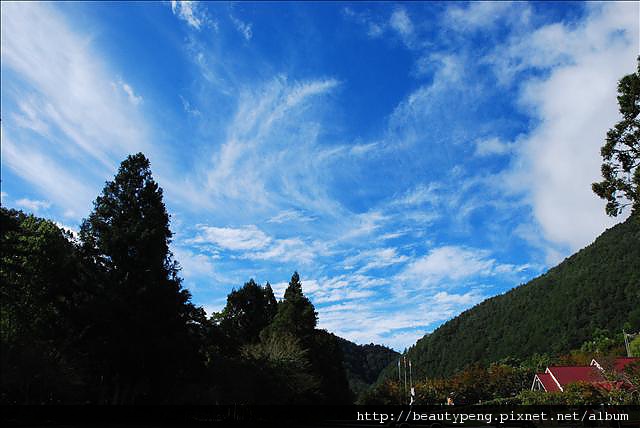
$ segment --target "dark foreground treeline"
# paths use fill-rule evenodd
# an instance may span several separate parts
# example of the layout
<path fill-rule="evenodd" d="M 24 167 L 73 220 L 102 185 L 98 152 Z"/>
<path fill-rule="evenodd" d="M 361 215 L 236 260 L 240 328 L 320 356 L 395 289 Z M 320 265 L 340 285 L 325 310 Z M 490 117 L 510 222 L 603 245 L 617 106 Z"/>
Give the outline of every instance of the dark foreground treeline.
<path fill-rule="evenodd" d="M 229 294 L 224 310 L 208 319 L 203 309 L 192 305 L 190 293 L 182 288 L 179 267 L 168 248 L 172 236 L 161 190 L 152 178 L 149 162 L 141 153 L 125 159 L 114 180 L 107 183 L 76 238 L 48 220 L 0 208 L 0 276 L 1 304 L 0 403 L 9 404 L 52 403 L 142 404 L 153 403 L 191 404 L 234 403 L 276 404 L 345 404 L 355 401 L 348 380 L 363 383 L 362 367 L 345 367 L 344 360 L 355 364 L 369 348 L 344 346 L 335 335 L 316 329 L 317 313 L 308 298 L 304 296 L 298 273 L 293 274 L 283 300 L 278 303 L 268 282 L 264 287 L 251 281 Z M 371 367 L 378 372 L 397 354 L 385 347 L 375 353 Z"/>

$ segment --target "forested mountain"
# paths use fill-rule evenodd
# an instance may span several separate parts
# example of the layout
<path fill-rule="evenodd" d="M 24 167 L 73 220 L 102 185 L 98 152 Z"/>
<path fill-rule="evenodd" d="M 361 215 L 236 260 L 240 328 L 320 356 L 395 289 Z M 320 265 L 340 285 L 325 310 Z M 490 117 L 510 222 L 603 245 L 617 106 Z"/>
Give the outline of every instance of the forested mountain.
<path fill-rule="evenodd" d="M 640 330 L 640 219 L 637 214 L 604 232 L 590 245 L 571 256 L 544 274 L 503 294 L 486 300 L 449 321 L 421 339 L 407 351 L 418 377 L 437 377 L 448 376 L 473 363 L 486 364 L 508 358 L 524 359 L 537 354 L 558 355 L 580 347 L 598 328 L 620 333 L 625 323 L 634 331 Z M 394 367 L 392 363 L 381 375 L 381 379 L 391 377 Z"/>
<path fill-rule="evenodd" d="M 368 389 L 377 379 L 382 370 L 393 361 L 397 359 L 400 354 L 392 349 L 384 346 L 374 344 L 358 345 L 345 339 L 332 335 L 337 340 L 342 351 L 347 378 L 349 382 L 350 389 L 358 396 Z"/>

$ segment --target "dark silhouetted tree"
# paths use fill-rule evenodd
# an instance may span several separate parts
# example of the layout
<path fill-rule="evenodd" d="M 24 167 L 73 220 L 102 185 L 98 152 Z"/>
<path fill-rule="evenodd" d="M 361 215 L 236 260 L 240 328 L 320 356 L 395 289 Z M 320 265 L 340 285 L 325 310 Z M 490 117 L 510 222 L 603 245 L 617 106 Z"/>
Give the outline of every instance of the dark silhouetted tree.
<path fill-rule="evenodd" d="M 313 305 L 307 297 L 302 293 L 302 286 L 298 272 L 294 272 L 284 295 L 284 299 L 278 304 L 278 311 L 269 330 L 283 331 L 288 332 L 301 339 L 306 346 L 309 346 L 317 321 L 317 313 Z"/>
<path fill-rule="evenodd" d="M 622 120 L 608 131 L 605 144 L 601 149 L 603 160 L 601 169 L 603 180 L 592 185 L 592 189 L 598 196 L 607 201 L 606 213 L 611 216 L 618 216 L 626 206 L 632 206 L 632 214 L 640 212 L 640 148 L 640 56 L 637 71 L 622 78 L 618 85 L 618 102 Z"/>
<path fill-rule="evenodd" d="M 172 234 L 169 228 L 169 217 L 162 199 L 163 191 L 153 179 L 149 161 L 141 152 L 123 161 L 113 181 L 107 182 L 101 195 L 95 200 L 93 212 L 83 221 L 80 234 L 84 252 L 97 266 L 92 334 L 93 341 L 88 345 L 96 358 L 100 378 L 106 388 L 103 400 L 115 403 L 164 402 L 170 399 L 172 389 L 176 387 L 181 377 L 196 360 L 197 347 L 191 338 L 204 319 L 204 312 L 190 304 L 190 293 L 181 287 L 181 280 L 178 276 L 179 266 L 173 259 L 169 247 Z"/>
<path fill-rule="evenodd" d="M 260 332 L 272 322 L 277 312 L 277 302 L 270 285 L 268 284 L 263 288 L 252 279 L 237 290 L 233 290 L 227 297 L 227 303 L 220 316 L 220 325 L 226 335 L 239 345 L 258 341 Z"/>

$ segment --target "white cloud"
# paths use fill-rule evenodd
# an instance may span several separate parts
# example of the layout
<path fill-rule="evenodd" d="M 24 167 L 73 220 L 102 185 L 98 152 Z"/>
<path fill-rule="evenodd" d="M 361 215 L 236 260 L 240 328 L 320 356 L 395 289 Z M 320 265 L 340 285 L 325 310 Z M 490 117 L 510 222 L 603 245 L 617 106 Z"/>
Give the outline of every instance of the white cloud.
<path fill-rule="evenodd" d="M 243 37 L 247 41 L 251 40 L 253 35 L 252 28 L 252 23 L 246 23 L 232 15 L 230 15 L 230 19 L 231 19 L 236 29 Z"/>
<path fill-rule="evenodd" d="M 489 253 L 485 250 L 477 250 L 454 246 L 445 246 L 433 249 L 426 255 L 410 263 L 404 271 L 399 274 L 399 277 L 405 281 L 409 281 L 413 280 L 423 284 L 434 285 L 443 279 L 448 278 L 455 281 L 478 275 L 485 276 L 492 274 L 496 263 L 494 259 L 489 258 Z"/>
<path fill-rule="evenodd" d="M 493 155 L 503 155 L 509 153 L 512 149 L 512 145 L 503 141 L 496 137 L 486 139 L 480 139 L 475 141 L 475 155 L 481 157 Z"/>
<path fill-rule="evenodd" d="M 402 230 L 393 232 L 386 233 L 379 236 L 377 238 L 378 241 L 382 241 L 395 239 L 399 237 L 403 236 L 410 232 L 410 230 L 408 229 L 404 229 L 406 230 Z"/>
<path fill-rule="evenodd" d="M 280 76 L 261 88 L 241 91 L 237 111 L 227 130 L 227 139 L 213 155 L 211 164 L 206 165 L 206 183 L 205 194 L 226 204 L 238 203 L 238 213 L 250 209 L 270 209 L 292 202 L 312 211 L 331 211 L 337 205 L 324 194 L 324 189 L 319 182 L 321 178 L 320 147 L 316 145 L 319 127 L 313 116 L 307 116 L 312 110 L 311 98 L 327 93 L 339 84 L 335 79 L 323 79 L 289 84 L 286 77 Z"/>
<path fill-rule="evenodd" d="M 3 162 L 25 180 L 38 187 L 56 205 L 68 207 L 80 216 L 90 208 L 91 195 L 96 194 L 105 177 L 112 173 L 115 164 L 126 154 L 136 151 L 148 153 L 145 136 L 145 123 L 122 90 L 115 91 L 112 84 L 114 73 L 108 69 L 92 49 L 91 39 L 84 34 L 71 30 L 66 20 L 50 3 L 18 3 L 2 2 L 1 9 L 2 88 L 5 95 L 19 105 L 19 113 L 7 117 L 2 123 L 2 140 Z M 78 179 L 78 170 L 86 172 L 83 180 Z M 8 80 L 8 74 L 20 77 Z M 92 181 L 97 186 L 93 190 L 90 185 Z"/>
<path fill-rule="evenodd" d="M 526 81 L 522 87 L 521 103 L 532 113 L 539 123 L 517 146 L 517 158 L 510 176 L 504 183 L 512 183 L 527 193 L 536 220 L 540 225 L 544 238 L 554 244 L 564 246 L 564 254 L 585 246 L 607 227 L 616 222 L 604 215 L 604 203 L 591 192 L 591 183 L 598 180 L 601 161 L 599 150 L 603 143 L 607 130 L 619 120 L 616 97 L 617 79 L 634 71 L 639 48 L 638 3 L 633 3 L 589 4 L 587 18 L 578 25 L 553 24 L 539 29 L 529 37 L 514 42 L 504 51 L 505 61 L 496 65 L 498 74 L 524 68 L 550 68 L 549 73 L 543 77 Z"/>
<path fill-rule="evenodd" d="M 76 226 L 67 225 L 59 222 L 55 222 L 55 223 L 58 227 L 71 233 L 74 239 L 77 239 L 79 236 L 79 228 Z"/>
<path fill-rule="evenodd" d="M 22 178 L 33 183 L 42 193 L 50 196 L 59 205 L 67 208 L 65 217 L 80 217 L 89 206 L 93 192 L 91 188 L 71 174 L 46 155 L 32 149 L 27 145 L 18 146 L 6 133 L 3 128 L 1 142 L 2 158 L 3 164 L 15 171 Z"/>
<path fill-rule="evenodd" d="M 298 237 L 275 239 L 254 225 L 245 226 L 240 228 L 205 226 L 207 225 L 197 225 L 198 232 L 195 237 L 184 241 L 188 244 L 202 245 L 211 244 L 221 249 L 239 252 L 238 258 L 253 260 L 274 260 L 284 263 L 293 261 L 304 265 L 308 265 L 315 261 L 318 255 L 325 255 L 329 254 L 328 244 L 317 242 L 308 242 Z"/>
<path fill-rule="evenodd" d="M 220 312 L 223 310 L 226 305 L 226 298 L 221 298 L 223 299 L 217 299 L 209 303 L 202 305 L 202 307 L 205 311 L 207 317 L 211 317 L 214 313 Z"/>
<path fill-rule="evenodd" d="M 428 52 L 420 57 L 416 62 L 413 73 L 416 77 L 421 77 L 433 72 L 437 79 L 441 84 L 447 82 L 459 82 L 464 74 L 464 65 L 462 57 L 458 54 L 435 52 Z"/>
<path fill-rule="evenodd" d="M 403 8 L 397 8 L 392 14 L 389 20 L 390 26 L 402 36 L 406 37 L 410 36 L 413 32 L 413 25 L 405 9 Z"/>
<path fill-rule="evenodd" d="M 284 294 L 288 286 L 288 282 L 279 282 L 277 283 L 271 284 L 274 295 L 276 299 L 280 300 L 284 298 Z M 303 291 L 306 295 L 307 290 L 305 288 L 303 283 Z"/>
<path fill-rule="evenodd" d="M 340 336 L 359 343 L 378 343 L 385 344 L 399 350 L 408 347 L 430 330 L 434 324 L 447 320 L 463 310 L 478 303 L 486 297 L 476 290 L 471 290 L 463 294 L 452 294 L 445 292 L 438 292 L 432 295 L 421 294 L 418 298 L 413 297 L 404 299 L 394 297 L 382 299 L 360 298 L 353 299 L 346 303 L 335 303 L 329 300 L 330 305 L 322 305 L 318 308 L 319 316 L 319 327 L 328 329 Z"/>
<path fill-rule="evenodd" d="M 224 228 L 202 225 L 198 225 L 199 234 L 195 237 L 187 242 L 197 244 L 213 244 L 223 249 L 234 250 L 250 250 L 261 249 L 265 247 L 271 242 L 271 238 L 254 225 L 251 225 L 240 228 L 232 228 L 228 227 Z"/>
<path fill-rule="evenodd" d="M 417 47 L 415 43 L 416 39 L 415 28 L 413 23 L 409 15 L 404 7 L 396 7 L 387 20 L 374 16 L 367 10 L 356 11 L 349 7 L 345 7 L 342 12 L 347 19 L 354 21 L 365 28 L 367 37 L 374 39 L 382 37 L 386 33 L 391 33 L 399 37 L 407 48 L 414 49 Z"/>
<path fill-rule="evenodd" d="M 185 112 L 194 116 L 201 116 L 201 112 L 196 108 L 192 106 L 190 102 L 182 96 L 180 94 L 180 98 L 182 102 L 183 106 Z"/>
<path fill-rule="evenodd" d="M 375 142 L 374 143 L 358 144 L 351 146 L 349 150 L 352 155 L 356 156 L 360 156 L 368 153 L 374 150 L 378 147 L 379 147 L 379 143 Z"/>
<path fill-rule="evenodd" d="M 396 248 L 377 248 L 373 249 L 361 251 L 355 255 L 345 258 L 343 265 L 348 269 L 361 265 L 357 272 L 362 273 L 375 269 L 386 267 L 405 262 L 409 259 L 406 255 L 398 254 Z"/>
<path fill-rule="evenodd" d="M 26 209 L 34 213 L 38 213 L 40 211 L 44 209 L 48 209 L 51 205 L 51 203 L 47 201 L 34 200 L 26 198 L 22 198 L 15 201 L 15 204 L 17 207 Z"/>
<path fill-rule="evenodd" d="M 299 238 L 287 238 L 285 239 L 279 239 L 275 240 L 268 246 L 259 251 L 248 252 L 243 255 L 243 258 L 258 260 L 276 260 L 284 263 L 292 261 L 307 265 L 313 262 L 316 258 L 319 250 L 317 246 L 306 242 Z"/>
<path fill-rule="evenodd" d="M 276 215 L 267 220 L 268 223 L 275 223 L 279 224 L 293 222 L 310 222 L 315 220 L 315 217 L 305 215 L 302 211 L 296 210 L 291 209 L 289 210 L 284 210 L 280 212 Z"/>
<path fill-rule="evenodd" d="M 455 30 L 460 31 L 465 31 L 486 30 L 496 25 L 500 20 L 505 19 L 509 21 L 512 25 L 517 25 L 522 26 L 528 23 L 531 12 L 530 6 L 525 4 L 502 1 L 481 1 L 479 2 L 471 2 L 465 7 L 461 7 L 456 4 L 454 4 L 447 9 L 445 17 L 449 26 Z"/>
<path fill-rule="evenodd" d="M 427 185 L 423 184 L 418 185 L 414 188 L 407 191 L 405 195 L 393 201 L 392 204 L 413 206 L 416 205 L 421 205 L 427 203 L 433 205 L 437 205 L 441 200 L 441 196 L 437 193 L 441 188 L 440 183 L 432 182 Z"/>
<path fill-rule="evenodd" d="M 382 36 L 386 28 L 387 24 L 386 22 L 377 21 L 371 17 L 369 13 L 365 12 L 357 12 L 349 7 L 344 7 L 343 12 L 344 16 L 367 28 L 367 36 L 372 39 L 377 38 Z"/>
<path fill-rule="evenodd" d="M 483 300 L 484 296 L 473 290 L 463 294 L 451 294 L 445 291 L 441 291 L 435 294 L 432 298 L 434 302 L 441 305 L 454 304 L 459 305 L 470 306 L 479 302 Z"/>
<path fill-rule="evenodd" d="M 190 1 L 184 0 L 180 1 L 172 0 L 170 4 L 173 13 L 179 18 L 184 21 L 190 26 L 198 30 L 209 21 L 205 13 L 200 8 L 198 1 Z"/>
<path fill-rule="evenodd" d="M 179 262 L 182 269 L 181 273 L 185 278 L 190 280 L 199 276 L 213 276 L 215 272 L 213 261 L 214 257 L 200 253 L 196 253 L 184 248 L 173 249 L 175 259 Z"/>
<path fill-rule="evenodd" d="M 37 99 L 32 96 L 26 100 L 22 99 L 18 101 L 18 106 L 20 113 L 12 113 L 12 119 L 16 124 L 19 127 L 32 130 L 38 134 L 43 135 L 50 136 L 50 128 L 46 122 L 40 118 L 40 112 L 36 110 L 35 106 L 37 103 Z"/>
<path fill-rule="evenodd" d="M 382 227 L 384 223 L 389 217 L 379 210 L 373 210 L 364 213 L 353 215 L 349 231 L 340 237 L 341 240 L 348 240 L 357 237 L 369 235 Z"/>
<path fill-rule="evenodd" d="M 125 93 L 131 103 L 132 104 L 136 106 L 140 104 L 143 100 L 142 96 L 140 96 L 135 94 L 133 88 L 127 83 L 121 80 L 118 81 L 119 85 Z"/>

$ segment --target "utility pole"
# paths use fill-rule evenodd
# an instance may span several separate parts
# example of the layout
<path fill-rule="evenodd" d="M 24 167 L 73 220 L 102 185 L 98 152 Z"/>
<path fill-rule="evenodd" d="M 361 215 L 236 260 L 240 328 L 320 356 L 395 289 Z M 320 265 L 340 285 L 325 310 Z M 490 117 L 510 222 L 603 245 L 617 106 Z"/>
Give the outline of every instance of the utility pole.
<path fill-rule="evenodd" d="M 622 329 L 624 340 L 625 346 L 627 354 L 627 357 L 631 357 L 631 354 L 629 344 L 628 336 L 624 329 L 624 328 Z"/>
<path fill-rule="evenodd" d="M 406 398 L 407 390 L 407 366 L 406 355 L 404 358 L 404 394 Z"/>
<path fill-rule="evenodd" d="M 402 404 L 403 398 L 403 393 L 401 390 L 402 381 L 401 380 L 401 358 L 399 358 L 398 363 L 398 376 L 399 378 L 398 389 L 400 396 L 400 404 Z"/>

